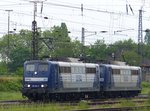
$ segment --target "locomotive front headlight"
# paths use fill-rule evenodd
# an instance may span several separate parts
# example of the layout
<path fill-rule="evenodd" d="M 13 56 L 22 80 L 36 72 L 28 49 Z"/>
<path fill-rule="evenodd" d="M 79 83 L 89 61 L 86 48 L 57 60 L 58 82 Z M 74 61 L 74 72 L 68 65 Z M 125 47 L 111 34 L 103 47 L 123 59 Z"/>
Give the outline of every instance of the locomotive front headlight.
<path fill-rule="evenodd" d="M 44 86 L 42 83 L 41 87 L 43 88 Z"/>
<path fill-rule="evenodd" d="M 41 88 L 47 87 L 47 84 L 43 84 L 42 83 Z"/>
<path fill-rule="evenodd" d="M 27 86 L 29 89 L 30 85 L 30 84 L 28 84 Z"/>

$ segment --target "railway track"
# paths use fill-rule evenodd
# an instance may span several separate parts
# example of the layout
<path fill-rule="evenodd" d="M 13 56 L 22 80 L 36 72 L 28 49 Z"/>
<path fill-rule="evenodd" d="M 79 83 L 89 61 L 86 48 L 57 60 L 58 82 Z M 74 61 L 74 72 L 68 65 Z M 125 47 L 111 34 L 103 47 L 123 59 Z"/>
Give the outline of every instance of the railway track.
<path fill-rule="evenodd" d="M 93 100 L 95 99 L 89 100 L 83 100 L 83 103 L 84 101 L 87 105 L 91 106 L 100 105 L 105 105 L 109 104 L 107 105 L 113 104 L 111 105 L 116 104 L 118 104 L 122 102 L 124 100 L 120 100 L 123 98 L 114 99 L 110 98 L 112 99 L 97 99 Z M 9 100 L 7 101 L 0 101 L 0 106 L 3 105 L 14 105 L 29 104 L 39 104 L 44 102 L 37 101 L 39 102 L 34 102 L 27 100 Z M 125 99 L 125 100 L 134 102 L 135 103 L 143 103 L 148 100 L 148 95 L 142 95 L 132 98 Z M 78 101 L 74 102 L 55 102 L 53 103 L 59 104 L 63 106 L 68 105 L 76 106 L 80 104 L 78 103 L 81 101 Z"/>
<path fill-rule="evenodd" d="M 112 101 L 101 101 L 97 102 L 99 101 L 95 102 L 88 103 L 88 105 L 100 105 L 113 104 L 118 104 L 122 102 L 121 100 L 114 101 L 110 100 Z M 127 101 L 131 101 L 135 103 L 143 103 L 148 99 L 140 99 L 142 100 L 138 99 L 140 100 L 129 100 Z"/>
<path fill-rule="evenodd" d="M 0 101 L 0 105 L 14 105 L 29 104 L 39 104 L 42 102 L 33 102 L 26 100 L 11 100 L 9 101 Z M 113 104 L 111 105 L 116 104 L 118 104 L 122 102 L 121 100 L 108 100 L 104 101 L 94 101 L 96 102 L 92 101 L 93 102 L 89 101 L 82 101 L 84 102 L 88 105 L 90 106 L 99 105 L 108 105 Z M 60 103 L 56 102 L 56 104 L 59 104 L 63 106 L 68 105 L 72 106 L 76 106 L 80 103 L 78 102 L 74 102 L 70 103 L 72 102 Z M 138 103 L 143 103 L 148 99 L 140 99 L 136 100 L 128 100 L 131 101 L 135 103 L 135 102 Z"/>
<path fill-rule="evenodd" d="M 137 108 L 138 110 L 141 109 L 141 110 L 145 108 L 148 109 L 150 109 L 150 105 L 148 106 L 142 106 L 130 107 L 126 107 L 112 108 L 94 108 L 96 109 L 92 108 L 94 109 L 90 108 L 92 109 L 77 110 L 69 110 L 72 111 L 135 111 Z M 0 105 L 5 106 L 11 105 L 15 105 L 30 104 L 28 105 L 33 104 L 39 104 L 37 103 L 32 103 L 31 101 L 25 100 L 13 100 L 9 101 L 0 101 Z M 110 101 L 112 102 L 108 101 L 103 101 L 105 102 L 101 102 L 97 103 L 99 102 L 91 103 L 87 103 L 91 106 L 98 105 L 108 104 L 112 104 L 119 103 L 119 101 Z M 138 102 L 145 102 L 142 100 L 138 100 L 140 101 L 135 101 Z"/>
<path fill-rule="evenodd" d="M 139 111 L 141 108 L 141 111 L 142 111 L 142 109 L 146 108 L 147 110 L 150 109 L 150 106 L 138 106 L 136 107 L 127 107 L 113 108 L 103 108 L 91 109 L 77 110 L 69 110 L 72 111 L 134 111 L 138 110 Z"/>
<path fill-rule="evenodd" d="M 140 94 L 134 98 L 146 98 L 150 97 L 150 95 L 146 94 Z"/>
<path fill-rule="evenodd" d="M 17 105 L 21 104 L 32 103 L 28 100 L 8 100 L 6 101 L 0 101 L 0 105 Z"/>

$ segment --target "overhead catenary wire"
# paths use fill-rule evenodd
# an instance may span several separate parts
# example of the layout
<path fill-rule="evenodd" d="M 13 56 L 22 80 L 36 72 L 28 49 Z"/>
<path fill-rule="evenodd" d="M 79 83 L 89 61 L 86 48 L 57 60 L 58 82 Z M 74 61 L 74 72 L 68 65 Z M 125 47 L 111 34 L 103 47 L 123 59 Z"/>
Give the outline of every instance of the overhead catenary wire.
<path fill-rule="evenodd" d="M 52 23 L 54 21 L 58 21 L 69 22 L 71 24 L 82 24 L 82 23 L 81 21 L 68 19 L 62 18 L 64 19 L 53 16 L 54 12 L 51 16 L 50 12 L 48 15 L 47 13 L 48 18 L 49 17 Z M 112 11 L 104 10 L 97 11 L 100 9 L 97 9 L 93 8 L 94 10 L 85 10 L 88 9 L 92 9 L 92 8 L 88 8 L 85 7 L 88 7 L 89 6 L 84 7 L 86 8 L 84 10 L 87 11 L 91 11 L 95 13 L 95 12 L 98 13 L 102 13 L 111 14 L 109 13 L 119 15 L 119 14 L 123 15 L 122 14 L 129 17 L 133 17 L 137 18 L 137 16 L 135 15 L 133 15 L 129 16 L 131 15 L 126 15 L 126 13 L 116 12 L 118 13 L 112 13 Z M 63 4 L 62 5 L 62 6 L 59 6 L 60 7 L 65 8 L 69 8 L 74 9 L 77 11 L 81 9 L 80 5 L 82 4 L 80 4 L 78 7 L 77 4 L 73 5 L 75 4 L 71 4 L 67 3 L 69 4 L 66 3 L 67 5 L 72 6 L 74 6 L 71 8 L 72 7 L 66 7 L 66 6 L 66 4 L 65 7 L 63 5 L 64 5 L 62 1 L 61 3 L 56 3 L 59 4 Z M 26 16 L 30 16 L 31 18 L 32 14 L 31 12 L 22 12 L 20 13 L 19 11 L 15 11 L 12 13 L 18 14 L 15 16 L 23 16 L 21 15 Z M 85 22 L 85 25 L 99 27 L 103 28 L 107 28 L 110 26 L 107 26 L 107 25 L 103 27 L 103 26 L 102 24 L 98 24 L 87 22 Z M 24 23 L 20 24 L 18 21 L 17 24 L 17 25 L 24 26 L 22 27 L 26 26 L 30 28 L 31 25 L 23 24 Z M 120 27 L 120 26 L 118 27 L 114 26 L 117 28 L 129 28 L 125 26 L 126 27 Z M 90 17 L 87 17 L 91 15 L 86 16 L 84 13 L 84 18 L 88 18 Z M 47 2 L 43 5 L 47 5 L 48 6 L 53 4 L 47 4 Z M 23 4 L 19 5 L 18 3 L 18 6 L 16 5 L 17 7 L 22 6 L 24 6 Z M 37 14 L 39 15 L 37 17 L 42 19 L 41 15 Z M 99 18 L 97 17 L 91 17 L 97 19 Z M 44 15 L 45 15 L 43 11 L 42 17 Z M 75 6 L 77 8 L 73 8 Z M 147 20 L 149 19 L 147 18 L 146 18 Z M 57 5 L 52 5 L 55 6 Z M 69 9 L 65 9 L 67 10 Z M 15 20 L 14 22 L 16 22 Z M 69 14 L 68 15 L 69 17 Z"/>
<path fill-rule="evenodd" d="M 114 12 L 113 12 L 105 10 L 101 10 L 89 8 L 84 7 L 84 10 L 92 11 L 97 12 L 105 13 L 114 14 L 118 14 L 116 15 L 120 14 L 119 15 L 124 13 Z M 77 6 L 66 5 L 62 4 L 54 3 L 47 2 L 46 4 L 57 6 L 69 8 L 78 9 L 79 9 L 80 11 L 81 7 Z"/>
<path fill-rule="evenodd" d="M 122 14 L 123 13 L 118 13 L 106 11 L 98 10 L 94 9 L 84 8 L 84 10 L 88 10 L 95 11 L 99 12 L 106 13 L 118 14 Z M 80 7 L 72 6 L 67 5 L 57 4 L 51 3 L 51 5 L 53 5 L 65 7 L 73 8 L 80 9 Z M 23 13 L 21 14 L 28 15 L 24 13 Z"/>
<path fill-rule="evenodd" d="M 77 6 L 68 5 L 64 4 L 56 3 L 47 2 L 43 4 L 48 5 L 50 5 L 62 7 L 70 8 L 77 9 L 81 9 L 81 7 Z M 92 11 L 96 12 L 107 13 L 111 14 L 109 13 L 116 14 L 120 14 L 118 15 L 122 14 L 126 15 L 126 13 L 122 12 L 115 12 L 104 10 L 95 9 L 89 8 L 84 7 L 84 10 Z M 18 6 L 21 5 L 27 5 L 24 3 L 19 3 Z M 10 5 L 14 6 L 12 5 L 18 5 L 16 4 L 10 4 Z M 0 6 L 4 6 L 2 5 L 0 5 Z M 129 15 L 132 16 L 134 15 Z M 131 5 L 130 6 L 131 8 Z"/>
<path fill-rule="evenodd" d="M 82 24 L 82 22 L 79 22 L 65 19 L 60 19 L 55 17 L 51 17 L 53 18 L 49 18 L 55 20 L 60 20 L 72 23 Z M 84 23 L 87 25 L 92 25 L 99 26 L 106 27 L 108 26 L 104 26 L 90 23 Z M 31 16 L 31 14 L 19 13 L 18 14 L 28 15 L 26 16 Z M 36 16 L 39 17 L 41 16 Z"/>
<path fill-rule="evenodd" d="M 47 19 L 57 20 L 55 21 L 59 20 L 72 23 L 81 24 L 82 24 L 82 22 L 70 20 L 58 18 L 53 16 L 53 17 Z M 90 26 L 94 25 L 95 26 L 107 27 L 109 26 L 105 26 L 91 23 L 87 23 L 85 22 L 86 25 L 92 25 Z M 23 13 L 17 12 L 12 12 L 14 13 L 21 14 L 29 16 L 32 16 L 32 14 Z M 41 16 L 36 15 L 38 16 L 37 17 L 41 18 Z M 42 15 L 48 16 L 50 15 L 46 15 L 44 14 Z M 42 18 L 43 18 L 44 17 L 42 17 Z"/>
<path fill-rule="evenodd" d="M 131 6 L 132 5 L 129 6 L 132 11 L 132 14 L 127 14 L 124 12 L 115 12 L 106 10 L 102 10 L 89 8 L 84 7 L 84 10 L 89 11 L 97 12 L 109 14 L 122 15 L 126 16 L 130 17 L 128 16 L 138 18 L 138 13 L 136 14 L 134 14 L 133 10 Z M 69 8 L 81 10 L 81 7 L 79 6 L 75 6 L 60 4 L 56 3 L 46 2 L 45 5 L 51 5 L 61 7 Z M 148 17 L 144 17 L 142 18 L 149 19 Z M 137 12 L 139 11 L 137 10 L 136 10 Z"/>

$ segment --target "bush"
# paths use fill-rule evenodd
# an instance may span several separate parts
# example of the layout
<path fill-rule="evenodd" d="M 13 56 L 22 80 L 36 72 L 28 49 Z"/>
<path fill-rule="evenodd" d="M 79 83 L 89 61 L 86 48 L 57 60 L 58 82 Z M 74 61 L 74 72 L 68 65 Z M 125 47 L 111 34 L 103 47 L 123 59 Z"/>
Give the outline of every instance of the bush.
<path fill-rule="evenodd" d="M 23 76 L 23 67 L 19 67 L 19 69 L 18 67 L 15 73 L 15 75 L 22 76 Z"/>
<path fill-rule="evenodd" d="M 150 83 L 148 82 L 142 82 L 142 88 L 150 88 Z"/>
<path fill-rule="evenodd" d="M 22 84 L 22 80 L 21 77 L 0 77 L 0 87 L 1 91 L 21 91 Z"/>
<path fill-rule="evenodd" d="M 8 70 L 7 65 L 1 62 L 0 65 L 0 75 L 4 75 L 8 74 Z"/>

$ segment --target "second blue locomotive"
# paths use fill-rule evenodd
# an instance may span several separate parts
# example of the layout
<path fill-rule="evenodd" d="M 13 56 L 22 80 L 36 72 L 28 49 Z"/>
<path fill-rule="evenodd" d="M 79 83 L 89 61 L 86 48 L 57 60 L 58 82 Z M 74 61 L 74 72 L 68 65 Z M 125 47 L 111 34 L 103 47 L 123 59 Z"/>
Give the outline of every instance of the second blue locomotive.
<path fill-rule="evenodd" d="M 49 61 L 39 60 L 32 60 L 30 61 L 26 61 L 24 64 L 24 70 L 23 85 L 22 94 L 32 100 L 43 100 L 47 99 L 52 100 L 72 100 L 88 98 L 115 97 L 120 96 L 122 97 L 139 95 L 137 94 L 140 93 L 141 89 L 141 67 L 123 65 L 119 66 L 120 65 L 100 64 L 86 63 L 82 63 L 60 62 Z"/>

